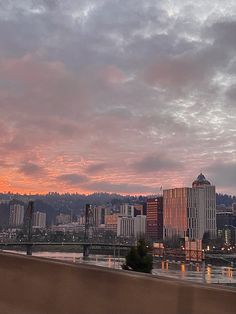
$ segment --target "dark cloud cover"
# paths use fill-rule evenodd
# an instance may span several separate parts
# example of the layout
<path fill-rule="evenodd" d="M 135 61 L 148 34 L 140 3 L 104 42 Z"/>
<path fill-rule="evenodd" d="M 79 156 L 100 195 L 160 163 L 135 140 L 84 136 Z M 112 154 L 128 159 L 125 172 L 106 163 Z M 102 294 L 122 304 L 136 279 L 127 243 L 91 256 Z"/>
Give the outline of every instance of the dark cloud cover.
<path fill-rule="evenodd" d="M 182 168 L 182 164 L 178 161 L 172 160 L 166 156 L 160 154 L 158 155 L 154 153 L 154 154 L 145 157 L 141 160 L 134 163 L 132 166 L 137 172 L 144 172 L 142 173 L 151 172 L 170 171 L 177 170 L 181 168 Z"/>
<path fill-rule="evenodd" d="M 86 173 L 91 174 L 95 174 L 103 172 L 105 169 L 109 167 L 109 165 L 105 163 L 95 163 L 97 164 L 93 164 L 87 167 L 86 169 Z"/>
<path fill-rule="evenodd" d="M 224 186 L 230 188 L 234 188 L 236 185 L 236 162 L 225 163 L 221 161 L 217 162 L 215 162 L 207 169 L 210 174 L 211 174 L 213 182 L 217 185 L 220 186 Z"/>
<path fill-rule="evenodd" d="M 76 185 L 87 182 L 88 180 L 88 179 L 85 175 L 73 174 L 64 174 L 57 177 L 58 182 L 59 181 L 62 181 L 66 183 L 66 184 L 75 185 Z"/>
<path fill-rule="evenodd" d="M 19 172 L 27 176 L 41 176 L 45 175 L 45 170 L 40 166 L 34 163 L 30 162 L 24 162 L 19 168 Z"/>
<path fill-rule="evenodd" d="M 104 182 L 94 182 L 86 185 L 86 188 L 90 191 L 96 191 L 100 192 L 105 191 L 112 193 L 127 193 L 128 190 L 129 192 L 130 193 L 138 194 L 145 193 L 155 193 L 157 192 L 159 187 L 155 187 L 147 186 L 139 184 L 119 183 L 117 184 L 112 183 L 103 181 Z"/>

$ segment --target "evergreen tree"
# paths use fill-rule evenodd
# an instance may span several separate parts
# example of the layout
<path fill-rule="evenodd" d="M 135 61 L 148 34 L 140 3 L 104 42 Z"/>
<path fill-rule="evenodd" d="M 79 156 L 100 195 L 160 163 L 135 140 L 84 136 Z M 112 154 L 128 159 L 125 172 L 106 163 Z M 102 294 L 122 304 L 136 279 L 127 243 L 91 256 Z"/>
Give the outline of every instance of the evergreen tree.
<path fill-rule="evenodd" d="M 126 263 L 121 266 L 125 270 L 130 270 L 134 271 L 147 273 L 151 273 L 153 266 L 153 258 L 151 253 L 152 249 L 149 244 L 145 242 L 146 241 L 142 239 L 138 241 L 137 246 L 138 247 L 132 247 L 130 251 L 126 257 Z"/>

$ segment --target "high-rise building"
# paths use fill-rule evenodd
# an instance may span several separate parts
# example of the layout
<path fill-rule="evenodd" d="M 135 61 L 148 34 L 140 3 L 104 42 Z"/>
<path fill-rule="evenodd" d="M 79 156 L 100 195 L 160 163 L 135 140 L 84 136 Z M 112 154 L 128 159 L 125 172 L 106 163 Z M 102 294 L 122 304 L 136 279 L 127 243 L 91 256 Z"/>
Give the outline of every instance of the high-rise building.
<path fill-rule="evenodd" d="M 109 215 L 105 215 L 105 227 L 106 229 L 114 232 L 117 233 L 118 216 L 118 214 L 107 214 Z"/>
<path fill-rule="evenodd" d="M 105 207 L 101 207 L 100 210 L 100 214 L 99 218 L 100 216 L 100 222 L 99 220 L 100 225 L 104 225 L 105 223 L 106 208 Z"/>
<path fill-rule="evenodd" d="M 129 217 L 118 217 L 117 226 L 117 236 L 126 237 L 134 237 L 134 224 L 135 218 Z"/>
<path fill-rule="evenodd" d="M 235 217 L 236 215 L 236 203 L 233 203 L 232 206 L 232 212 Z"/>
<path fill-rule="evenodd" d="M 143 204 L 134 204 L 134 217 L 136 217 L 138 215 L 144 215 L 143 210 Z"/>
<path fill-rule="evenodd" d="M 33 227 L 40 228 L 45 228 L 46 226 L 46 213 L 38 211 L 37 211 L 33 213 Z"/>
<path fill-rule="evenodd" d="M 80 224 L 78 225 L 85 225 L 85 216 L 80 216 L 77 218 L 77 222 Z"/>
<path fill-rule="evenodd" d="M 111 211 L 103 206 L 96 206 L 92 208 L 93 218 L 94 226 L 95 226 L 99 227 L 97 226 L 104 225 L 105 223 L 105 215 L 109 212 Z"/>
<path fill-rule="evenodd" d="M 217 226 L 217 230 L 223 230 L 225 226 L 228 226 L 233 225 L 233 221 L 234 217 L 232 213 L 233 212 L 226 211 L 224 212 L 220 212 L 216 214 L 216 220 Z"/>
<path fill-rule="evenodd" d="M 63 224 L 67 224 L 71 222 L 71 215 L 62 213 L 61 213 L 57 215 L 56 218 L 56 225 Z"/>
<path fill-rule="evenodd" d="M 24 206 L 19 204 L 11 204 L 10 206 L 10 210 L 9 225 L 12 226 L 16 227 L 17 226 L 23 225 L 24 219 Z"/>
<path fill-rule="evenodd" d="M 224 212 L 228 211 L 232 211 L 232 209 L 229 210 L 225 204 L 219 204 L 221 205 L 216 205 L 216 213 Z"/>
<path fill-rule="evenodd" d="M 196 180 L 192 183 L 192 188 L 185 187 L 166 190 L 163 191 L 164 205 L 164 238 L 181 237 L 188 237 L 191 239 L 202 239 L 205 232 L 208 232 L 211 238 L 216 238 L 216 199 L 215 186 L 212 186 L 209 181 L 207 181 L 204 175 L 200 174 Z"/>
<path fill-rule="evenodd" d="M 93 219 L 93 224 L 94 228 L 96 225 L 96 228 L 99 224 L 99 211 L 100 213 L 99 207 L 94 206 L 92 207 L 91 207 Z"/>
<path fill-rule="evenodd" d="M 120 216 L 130 217 L 134 217 L 134 205 L 127 204 L 125 203 L 126 204 L 121 204 L 120 207 Z"/>
<path fill-rule="evenodd" d="M 154 242 L 158 241 L 163 239 L 163 196 L 159 196 L 154 198 L 149 198 L 147 201 L 147 206 L 146 227 L 146 234 L 148 238 L 149 239 Z"/>
<path fill-rule="evenodd" d="M 137 215 L 134 219 L 134 234 L 137 239 L 140 238 L 141 238 L 145 237 L 146 231 L 146 216 L 142 215 Z"/>

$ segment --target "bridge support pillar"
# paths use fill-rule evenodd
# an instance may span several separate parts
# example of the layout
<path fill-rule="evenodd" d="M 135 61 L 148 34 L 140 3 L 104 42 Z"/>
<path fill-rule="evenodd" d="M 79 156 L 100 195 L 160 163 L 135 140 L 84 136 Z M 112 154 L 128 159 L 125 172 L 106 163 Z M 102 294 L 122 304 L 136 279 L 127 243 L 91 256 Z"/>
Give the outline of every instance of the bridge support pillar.
<path fill-rule="evenodd" d="M 85 259 L 89 257 L 89 245 L 88 244 L 84 244 L 83 247 L 83 258 Z"/>
<path fill-rule="evenodd" d="M 26 246 L 26 255 L 31 256 L 32 254 L 32 245 L 30 244 Z"/>

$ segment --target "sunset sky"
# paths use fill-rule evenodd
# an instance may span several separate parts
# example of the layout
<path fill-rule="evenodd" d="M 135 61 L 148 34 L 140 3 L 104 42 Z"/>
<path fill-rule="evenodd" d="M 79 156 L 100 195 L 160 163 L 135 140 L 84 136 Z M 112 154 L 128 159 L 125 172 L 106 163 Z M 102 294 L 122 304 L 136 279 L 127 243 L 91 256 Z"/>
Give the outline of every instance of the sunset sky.
<path fill-rule="evenodd" d="M 45 193 L 49 191 L 89 193 L 96 191 L 115 192 L 125 194 L 158 193 L 161 185 L 165 188 L 189 186 L 199 173 L 203 172 L 211 183 L 217 186 L 217 191 L 236 194 L 236 0 L 231 0 L 76 0 L 0 0 L 0 191 L 35 193 Z"/>

